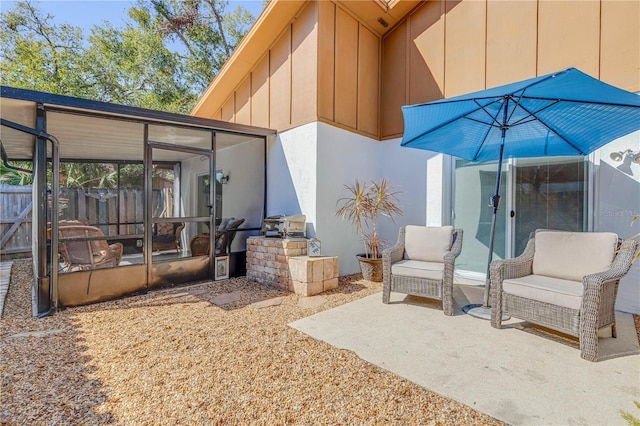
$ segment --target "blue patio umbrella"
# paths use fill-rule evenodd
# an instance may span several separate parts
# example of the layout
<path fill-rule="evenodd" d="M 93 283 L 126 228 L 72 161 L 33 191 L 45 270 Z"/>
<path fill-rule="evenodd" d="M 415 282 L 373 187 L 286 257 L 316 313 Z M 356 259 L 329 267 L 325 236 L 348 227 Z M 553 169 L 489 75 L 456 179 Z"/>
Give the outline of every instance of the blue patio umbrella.
<path fill-rule="evenodd" d="M 493 209 L 484 302 L 476 316 L 486 318 L 489 314 L 489 265 L 492 259 L 495 234 L 496 217 L 500 200 L 499 192 L 502 162 L 503 158 L 586 155 L 611 141 L 640 129 L 640 96 L 604 83 L 574 68 L 473 93 L 426 103 L 402 107 L 405 129 L 401 146 L 422 149 L 451 155 L 475 162 L 498 160 L 498 166 L 495 194 L 491 198 L 490 205 Z"/>

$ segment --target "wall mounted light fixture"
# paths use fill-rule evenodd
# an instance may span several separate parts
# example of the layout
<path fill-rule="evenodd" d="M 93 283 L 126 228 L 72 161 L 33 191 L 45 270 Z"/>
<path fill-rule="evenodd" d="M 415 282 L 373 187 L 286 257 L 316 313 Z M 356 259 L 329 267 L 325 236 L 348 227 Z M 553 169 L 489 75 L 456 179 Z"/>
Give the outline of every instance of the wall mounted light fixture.
<path fill-rule="evenodd" d="M 230 177 L 230 175 L 228 174 L 224 175 L 224 173 L 220 178 L 221 185 L 222 184 L 228 184 Z"/>
<path fill-rule="evenodd" d="M 633 171 L 631 169 L 631 163 L 640 164 L 640 151 L 636 152 L 630 149 L 626 149 L 628 150 L 614 152 L 609 155 L 612 161 L 619 162 L 623 163 L 617 167 L 617 169 L 629 175 L 633 175 Z"/>
<path fill-rule="evenodd" d="M 610 158 L 614 161 L 618 162 L 622 161 L 626 159 L 626 157 L 630 157 L 630 159 L 633 163 L 640 164 L 640 151 L 637 153 L 630 149 L 626 149 L 628 150 L 614 152 L 610 154 Z"/>

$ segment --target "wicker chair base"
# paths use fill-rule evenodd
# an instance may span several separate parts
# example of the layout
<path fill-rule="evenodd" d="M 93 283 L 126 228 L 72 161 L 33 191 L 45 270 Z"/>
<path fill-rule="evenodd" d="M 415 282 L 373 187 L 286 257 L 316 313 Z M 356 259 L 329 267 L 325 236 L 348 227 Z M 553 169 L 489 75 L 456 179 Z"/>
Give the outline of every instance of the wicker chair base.
<path fill-rule="evenodd" d="M 442 300 L 442 280 L 433 280 L 421 279 L 414 277 L 410 277 L 394 275 L 391 278 L 391 291 L 436 299 Z"/>
<path fill-rule="evenodd" d="M 582 358 L 590 361 L 597 361 L 598 345 L 598 336 L 596 332 L 593 336 L 588 334 L 581 336 L 580 323 L 580 319 L 581 311 L 524 298 L 502 292 L 503 306 L 502 313 L 540 325 L 579 338 L 580 351 Z M 611 331 L 612 337 L 616 337 L 616 329 L 615 318 L 607 315 L 596 324 L 595 331 L 611 326 Z"/>
<path fill-rule="evenodd" d="M 521 319 L 528 321 L 577 337 L 579 336 L 580 310 L 575 310 L 512 295 L 503 292 L 503 313 Z"/>

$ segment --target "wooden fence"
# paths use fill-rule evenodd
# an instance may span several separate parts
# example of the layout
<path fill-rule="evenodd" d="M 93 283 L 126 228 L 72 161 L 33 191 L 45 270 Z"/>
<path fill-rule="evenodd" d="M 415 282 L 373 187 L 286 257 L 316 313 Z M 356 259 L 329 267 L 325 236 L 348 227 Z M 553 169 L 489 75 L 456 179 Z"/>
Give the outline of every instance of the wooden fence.
<path fill-rule="evenodd" d="M 32 188 L 30 185 L 26 186 L 5 185 L 3 183 L 0 187 L 0 254 L 10 254 L 27 252 L 31 252 L 32 206 Z"/>
<path fill-rule="evenodd" d="M 61 188 L 59 200 L 60 210 L 59 220 L 78 220 L 90 225 L 99 227 L 106 236 L 139 234 L 143 234 L 144 191 L 140 189 L 99 189 Z M 0 253 L 4 254 L 30 252 L 32 238 L 31 234 L 32 226 L 31 212 L 32 208 L 32 197 L 31 186 L 22 186 L 0 185 L 0 243 Z M 153 217 L 167 217 L 173 210 L 172 188 L 153 189 L 153 202 L 152 207 Z"/>

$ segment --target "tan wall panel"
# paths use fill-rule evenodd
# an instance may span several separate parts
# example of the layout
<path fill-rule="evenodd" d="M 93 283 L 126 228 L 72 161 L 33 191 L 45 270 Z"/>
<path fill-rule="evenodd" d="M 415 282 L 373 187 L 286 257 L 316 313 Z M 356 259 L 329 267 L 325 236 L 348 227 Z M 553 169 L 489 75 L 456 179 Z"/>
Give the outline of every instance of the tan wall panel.
<path fill-rule="evenodd" d="M 291 121 L 293 125 L 302 124 L 308 122 L 315 121 L 317 114 L 316 110 L 317 104 L 317 67 L 318 49 L 316 24 L 317 16 L 316 3 L 309 3 L 292 25 L 292 98 Z"/>
<path fill-rule="evenodd" d="M 251 80 L 249 75 L 240 84 L 236 90 L 235 97 L 235 122 L 241 124 L 251 125 Z"/>
<path fill-rule="evenodd" d="M 214 114 L 210 117 L 213 119 L 222 120 L 222 111 L 223 110 L 219 109 L 214 112 Z"/>
<path fill-rule="evenodd" d="M 251 83 L 252 95 L 251 108 L 252 122 L 251 124 L 255 126 L 269 128 L 269 54 L 267 52 L 252 71 L 251 75 L 252 85 Z"/>
<path fill-rule="evenodd" d="M 447 13 L 446 11 L 445 82 L 445 97 L 450 97 L 485 88 L 485 57 L 486 3 L 482 1 L 464 0 L 460 2 L 446 2 Z"/>
<path fill-rule="evenodd" d="M 640 92 L 640 1 L 602 1 L 601 48 L 601 59 L 600 80 L 632 92 Z"/>
<path fill-rule="evenodd" d="M 588 74 L 597 78 L 599 74 L 599 23 L 600 3 L 596 1 L 556 1 L 544 0 L 539 2 L 538 9 L 538 75 L 542 75 L 570 67 L 575 67 Z"/>
<path fill-rule="evenodd" d="M 335 7 L 334 3 L 326 1 L 320 1 L 318 4 L 318 74 L 318 116 L 330 120 L 334 120 L 334 58 L 335 52 L 334 48 L 335 32 Z"/>
<path fill-rule="evenodd" d="M 488 1 L 487 6 L 487 40 L 486 87 L 493 87 L 536 76 L 537 3 L 533 1 Z"/>
<path fill-rule="evenodd" d="M 221 109 L 221 120 L 229 122 L 234 122 L 235 117 L 234 116 L 235 109 L 234 102 L 234 93 L 232 93 L 230 97 L 226 100 Z"/>
<path fill-rule="evenodd" d="M 382 137 L 386 137 L 398 135 L 403 132 L 403 120 L 401 110 L 401 106 L 406 103 L 406 80 L 407 58 L 406 50 L 407 36 L 407 25 L 405 21 L 397 27 L 383 40 L 382 59 L 382 76 L 381 131 Z"/>
<path fill-rule="evenodd" d="M 358 118 L 357 129 L 377 137 L 378 131 L 379 73 L 379 54 L 380 42 L 379 38 L 360 24 L 359 35 L 358 64 Z"/>
<path fill-rule="evenodd" d="M 358 41 L 358 29 L 359 25 L 357 21 L 341 9 L 336 8 L 336 20 L 335 37 L 337 41 L 335 49 L 335 121 L 341 124 L 354 128 L 357 126 L 357 113 Z"/>
<path fill-rule="evenodd" d="M 290 89 L 291 79 L 290 56 L 291 34 L 289 27 L 271 49 L 270 60 L 270 127 L 276 129 L 281 129 L 288 128 L 290 124 L 290 107 L 291 93 Z"/>
<path fill-rule="evenodd" d="M 443 15 L 444 3 L 436 1 L 428 1 L 410 16 L 408 22 L 410 29 L 409 74 L 409 104 L 421 103 L 442 98 L 444 89 L 444 19 Z"/>

